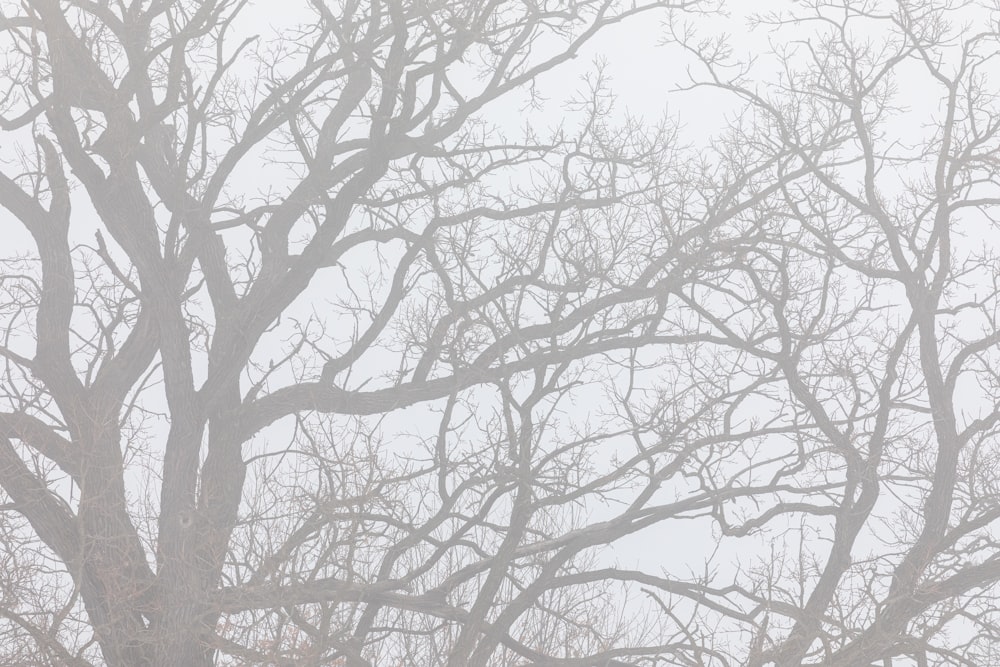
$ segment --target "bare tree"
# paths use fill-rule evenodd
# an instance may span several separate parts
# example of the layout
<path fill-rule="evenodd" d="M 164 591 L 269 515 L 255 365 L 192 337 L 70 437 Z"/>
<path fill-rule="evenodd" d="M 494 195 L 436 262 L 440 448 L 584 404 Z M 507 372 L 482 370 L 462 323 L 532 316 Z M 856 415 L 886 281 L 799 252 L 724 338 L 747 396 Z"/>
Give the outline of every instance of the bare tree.
<path fill-rule="evenodd" d="M 0 415 L 0 657 L 24 665 L 790 665 L 996 664 L 999 496 L 998 264 L 989 240 L 997 194 L 998 91 L 987 74 L 1000 50 L 1000 12 L 977 4 L 810 2 L 751 24 L 774 32 L 776 76 L 685 24 L 682 18 L 720 9 L 698 1 L 298 2 L 279 10 L 241 0 L 4 2 L 1 196 L 10 243 L 0 280 L 3 366 Z M 599 62 L 551 129 L 508 121 L 543 106 L 545 85 L 612 24 L 663 19 L 665 33 L 692 57 L 693 88 L 714 87 L 736 102 L 729 127 L 710 143 L 688 146 L 674 122 L 649 124 L 619 113 Z M 284 24 L 279 35 L 253 36 L 260 14 Z M 919 100 L 902 99 L 919 80 Z"/>
<path fill-rule="evenodd" d="M 733 52 L 680 30 L 675 32 L 707 72 L 693 83 L 732 93 L 742 109 L 727 138 L 731 156 L 774 155 L 782 185 L 747 221 L 758 229 L 760 242 L 722 260 L 721 270 L 685 298 L 728 355 L 745 358 L 744 375 L 756 383 L 752 428 L 732 452 L 698 453 L 699 467 L 691 472 L 714 502 L 711 511 L 723 548 L 729 538 L 760 534 L 767 557 L 703 589 L 702 605 L 712 600 L 748 638 L 749 653 L 732 652 L 733 660 L 750 665 L 984 665 L 997 663 L 998 490 L 995 464 L 1000 403 L 997 381 L 998 265 L 995 244 L 1000 128 L 995 61 L 1000 52 L 997 6 L 993 3 L 913 1 L 892 2 L 803 2 L 800 9 L 754 17 L 757 28 L 774 32 L 776 77 L 767 85 Z M 726 415 L 735 428 L 737 411 Z"/>
<path fill-rule="evenodd" d="M 513 93 L 531 89 L 537 77 L 573 59 L 604 27 L 686 2 L 387 2 L 301 3 L 303 17 L 276 39 L 247 37 L 248 2 L 43 2 L 4 5 L 4 131 L 14 148 L 0 184 L 1 203 L 31 237 L 9 257 L 4 272 L 4 404 L 0 481 L 6 494 L 4 630 L 11 659 L 125 665 L 237 663 L 349 664 L 428 663 L 481 664 L 515 654 L 534 660 L 574 648 L 593 663 L 611 658 L 623 629 L 587 597 L 549 583 L 576 570 L 582 521 L 561 509 L 584 495 L 586 432 L 564 442 L 544 437 L 560 402 L 586 375 L 584 360 L 653 339 L 673 252 L 653 221 L 643 268 L 622 258 L 635 252 L 634 210 L 662 204 L 673 140 L 666 127 L 649 134 L 606 124 L 607 91 L 598 77 L 572 111 L 578 120 L 543 137 L 530 130 L 511 135 L 491 126 L 484 112 Z M 419 403 L 432 405 L 440 425 L 422 432 L 373 419 Z"/>

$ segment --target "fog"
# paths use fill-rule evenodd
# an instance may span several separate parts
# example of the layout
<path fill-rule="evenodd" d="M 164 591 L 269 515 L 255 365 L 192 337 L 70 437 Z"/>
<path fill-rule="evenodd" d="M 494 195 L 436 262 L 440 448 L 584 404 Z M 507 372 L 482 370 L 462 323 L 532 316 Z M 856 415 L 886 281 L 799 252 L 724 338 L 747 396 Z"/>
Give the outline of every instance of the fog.
<path fill-rule="evenodd" d="M 675 0 L 628 1 L 243 0 L 0 0 L 0 226 L 0 665 L 656 666 L 998 666 L 1000 343 L 997 239 L 1000 7 L 991 3 Z"/>

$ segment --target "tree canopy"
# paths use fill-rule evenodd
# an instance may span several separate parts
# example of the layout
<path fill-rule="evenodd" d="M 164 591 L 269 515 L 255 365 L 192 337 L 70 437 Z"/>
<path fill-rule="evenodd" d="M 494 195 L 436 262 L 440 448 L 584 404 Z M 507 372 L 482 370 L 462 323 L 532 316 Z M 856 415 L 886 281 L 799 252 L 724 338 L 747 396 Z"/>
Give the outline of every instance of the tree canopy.
<path fill-rule="evenodd" d="M 810 0 L 748 18 L 748 30 L 769 37 L 771 50 L 746 53 L 705 26 L 735 3 L 690 0 L 302 0 L 277 5 L 246 0 L 3 0 L 0 12 L 0 208 L 6 246 L 0 258 L 0 662 L 29 665 L 158 665 L 745 666 L 998 665 L 1000 573 L 1000 383 L 997 227 L 1000 109 L 995 64 L 1000 51 L 1000 7 L 974 2 Z M 661 24 L 664 47 L 641 66 L 688 72 L 681 95 L 710 90 L 733 106 L 720 133 L 697 138 L 679 117 L 654 122 L 624 112 L 599 57 L 566 100 L 546 98 L 555 77 L 581 72 L 606 33 L 645 22 Z"/>

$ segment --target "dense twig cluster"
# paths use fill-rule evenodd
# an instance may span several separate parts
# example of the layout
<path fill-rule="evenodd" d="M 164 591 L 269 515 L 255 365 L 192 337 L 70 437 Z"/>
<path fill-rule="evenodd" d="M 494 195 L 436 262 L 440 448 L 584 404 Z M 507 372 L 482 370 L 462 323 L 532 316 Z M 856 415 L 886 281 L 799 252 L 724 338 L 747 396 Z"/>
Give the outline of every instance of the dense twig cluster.
<path fill-rule="evenodd" d="M 2 3 L 2 225 L 12 241 L 0 277 L 0 657 L 24 665 L 781 665 L 995 664 L 1000 550 L 992 525 L 1000 518 L 997 255 L 992 245 L 1000 129 L 990 68 L 1000 50 L 999 14 L 975 4 L 804 2 L 793 13 L 755 17 L 756 30 L 774 30 L 772 61 L 752 63 L 684 25 L 684 17 L 721 11 L 707 2 L 304 0 L 288 18 L 243 0 L 36 0 Z M 555 129 L 501 127 L 497 110 L 541 105 L 541 78 L 566 66 L 608 27 L 629 20 L 657 20 L 688 56 L 693 88 L 713 87 L 738 103 L 727 131 L 693 149 L 670 122 L 653 125 L 614 112 L 612 88 L 597 65 Z M 251 36 L 259 11 L 288 23 L 279 36 Z"/>

